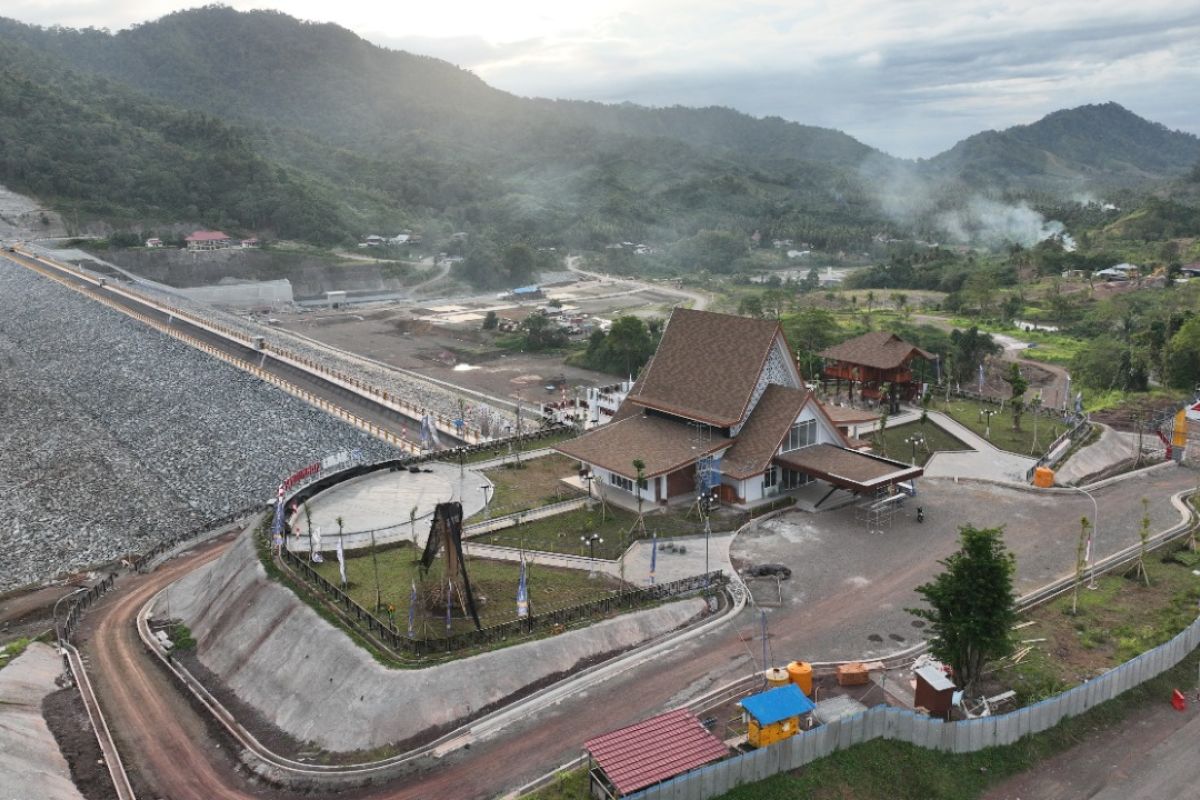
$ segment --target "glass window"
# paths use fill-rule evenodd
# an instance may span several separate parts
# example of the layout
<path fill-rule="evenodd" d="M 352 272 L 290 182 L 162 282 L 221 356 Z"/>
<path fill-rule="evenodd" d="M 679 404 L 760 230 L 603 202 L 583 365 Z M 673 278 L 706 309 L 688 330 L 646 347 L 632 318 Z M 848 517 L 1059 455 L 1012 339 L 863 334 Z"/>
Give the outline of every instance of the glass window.
<path fill-rule="evenodd" d="M 817 437 L 816 420 L 807 420 L 793 424 L 783 445 L 782 452 L 794 450 L 816 443 Z"/>
<path fill-rule="evenodd" d="M 763 489 L 769 489 L 775 487 L 778 482 L 778 471 L 776 467 L 772 466 L 767 469 L 763 477 Z"/>
<path fill-rule="evenodd" d="M 633 481 L 629 479 L 614 473 L 609 473 L 609 481 L 611 484 L 628 492 L 633 492 Z"/>

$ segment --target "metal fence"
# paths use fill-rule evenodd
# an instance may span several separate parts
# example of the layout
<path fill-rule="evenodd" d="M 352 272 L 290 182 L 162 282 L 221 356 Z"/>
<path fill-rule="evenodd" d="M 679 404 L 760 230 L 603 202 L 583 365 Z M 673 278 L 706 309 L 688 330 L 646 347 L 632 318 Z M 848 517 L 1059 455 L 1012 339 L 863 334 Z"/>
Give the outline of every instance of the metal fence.
<path fill-rule="evenodd" d="M 1060 461 L 1071 448 L 1062 446 L 1068 442 L 1074 443 L 1087 437 L 1092 431 L 1089 417 L 1085 414 L 1072 428 L 1061 435 L 1047 448 L 1045 452 L 1026 473 L 1026 482 L 1032 481 L 1037 468 L 1044 466 L 1052 466 Z"/>
<path fill-rule="evenodd" d="M 881 706 L 817 727 L 776 744 L 733 757 L 687 773 L 628 796 L 644 800 L 709 800 L 743 784 L 758 781 L 779 773 L 795 769 L 836 752 L 874 739 L 896 740 L 943 752 L 965 753 L 1013 743 L 1027 735 L 1051 729 L 1062 720 L 1083 713 L 1155 677 L 1178 664 L 1200 644 L 1200 618 L 1173 639 L 1096 678 L 1063 693 L 1009 713 L 965 721 L 944 722 L 909 710 Z"/>
<path fill-rule="evenodd" d="M 397 654 L 416 657 L 467 650 L 508 640 L 524 638 L 539 632 L 567 627 L 577 621 L 722 586 L 728 579 L 721 570 L 657 585 L 626 590 L 589 602 L 550 610 L 478 630 L 434 638 L 410 638 L 406 632 L 363 607 L 332 582 L 322 576 L 303 558 L 284 549 L 281 553 L 282 558 L 298 577 L 331 600 L 342 610 L 347 620 L 379 644 Z"/>
<path fill-rule="evenodd" d="M 56 625 L 56 635 L 62 641 L 69 641 L 84 611 L 112 587 L 118 573 L 109 573 L 107 577 L 72 598 L 62 622 Z"/>

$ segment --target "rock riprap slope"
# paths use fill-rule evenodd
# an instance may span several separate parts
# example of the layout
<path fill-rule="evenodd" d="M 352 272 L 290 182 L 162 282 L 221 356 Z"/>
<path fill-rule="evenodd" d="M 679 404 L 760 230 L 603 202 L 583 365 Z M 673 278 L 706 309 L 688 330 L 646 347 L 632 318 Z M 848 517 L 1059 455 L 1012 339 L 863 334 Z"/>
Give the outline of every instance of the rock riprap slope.
<path fill-rule="evenodd" d="M 0 447 L 0 591 L 110 560 L 181 535 L 211 519 L 270 498 L 281 477 L 298 467 L 344 448 L 362 448 L 371 460 L 397 454 L 393 448 L 253 377 L 12 262 L 0 258 Z"/>

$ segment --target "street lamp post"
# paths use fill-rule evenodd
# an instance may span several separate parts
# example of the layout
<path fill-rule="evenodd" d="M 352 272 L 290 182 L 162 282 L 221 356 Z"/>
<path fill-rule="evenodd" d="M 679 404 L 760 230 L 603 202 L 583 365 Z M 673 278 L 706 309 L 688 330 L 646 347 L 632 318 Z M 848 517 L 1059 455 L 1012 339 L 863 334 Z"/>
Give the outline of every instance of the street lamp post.
<path fill-rule="evenodd" d="M 595 563 L 595 557 L 594 550 L 597 543 L 603 544 L 603 539 L 597 533 L 580 537 L 582 543 L 586 544 L 589 548 L 590 553 L 589 572 L 589 578 L 593 578 L 596 576 Z"/>
<path fill-rule="evenodd" d="M 905 439 L 905 442 L 910 444 L 912 448 L 911 464 L 915 467 L 916 450 L 919 445 L 925 445 L 925 440 L 924 435 L 919 433 Z"/>
<path fill-rule="evenodd" d="M 1093 495 L 1081 487 L 1073 486 L 1068 487 L 1085 495 L 1092 502 L 1093 508 L 1093 515 L 1091 528 L 1092 536 L 1092 544 L 1090 549 L 1091 563 L 1091 569 L 1088 589 L 1097 589 L 1096 578 L 1096 564 L 1098 544 L 1098 505 Z"/>
<path fill-rule="evenodd" d="M 485 512 L 485 520 L 490 518 L 489 513 L 489 501 L 490 497 L 489 493 L 493 490 L 493 486 L 490 484 L 485 484 L 480 487 L 484 493 L 485 503 L 484 514 Z"/>

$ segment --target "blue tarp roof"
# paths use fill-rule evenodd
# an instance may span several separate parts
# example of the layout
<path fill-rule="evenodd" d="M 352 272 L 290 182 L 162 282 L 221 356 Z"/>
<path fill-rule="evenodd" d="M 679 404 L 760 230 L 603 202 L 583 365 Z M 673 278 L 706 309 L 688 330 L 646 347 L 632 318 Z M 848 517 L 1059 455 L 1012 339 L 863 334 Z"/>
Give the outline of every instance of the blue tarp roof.
<path fill-rule="evenodd" d="M 520 294 L 526 294 L 537 293 L 541 288 L 537 285 L 533 285 L 529 286 L 526 286 L 513 289 L 511 293 L 515 295 Z"/>
<path fill-rule="evenodd" d="M 761 725 L 769 725 L 788 718 L 811 712 L 816 706 L 795 684 L 785 686 L 774 688 L 762 693 L 748 697 L 741 701 L 742 707 Z"/>

